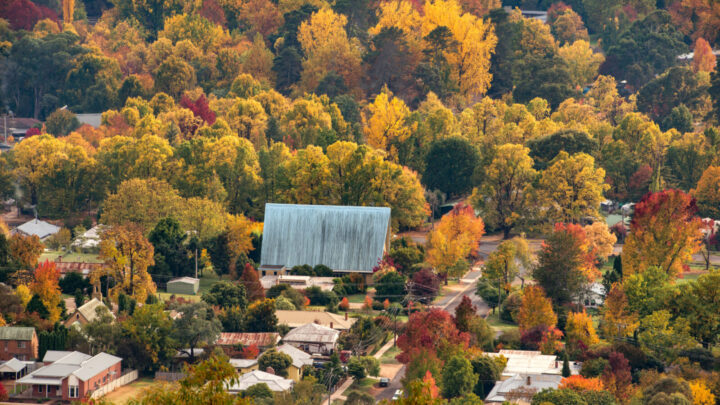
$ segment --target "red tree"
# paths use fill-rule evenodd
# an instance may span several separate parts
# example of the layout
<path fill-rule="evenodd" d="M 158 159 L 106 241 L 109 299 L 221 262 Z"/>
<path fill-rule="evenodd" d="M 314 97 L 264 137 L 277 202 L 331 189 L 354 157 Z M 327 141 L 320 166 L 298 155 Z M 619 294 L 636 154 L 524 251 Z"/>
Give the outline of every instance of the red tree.
<path fill-rule="evenodd" d="M 410 316 L 404 333 L 397 339 L 397 345 L 403 352 L 396 357 L 401 362 L 407 364 L 410 359 L 410 351 L 422 348 L 438 354 L 439 359 L 444 359 L 457 350 L 464 350 L 469 346 L 470 334 L 459 331 L 451 315 L 444 310 L 434 309 L 423 312 L 415 312 Z"/>
<path fill-rule="evenodd" d="M 470 324 L 473 318 L 476 314 L 476 307 L 472 303 L 468 296 L 465 295 L 458 306 L 455 311 L 455 323 L 458 329 L 463 332 L 469 332 Z"/>
<path fill-rule="evenodd" d="M 264 288 L 263 288 L 261 282 L 260 284 L 258 273 L 250 263 L 247 263 L 244 268 L 241 276 L 240 281 L 244 286 L 247 292 L 248 300 L 251 302 L 265 298 Z"/>
<path fill-rule="evenodd" d="M 628 360 L 620 352 L 611 352 L 608 359 L 609 363 L 604 372 L 601 378 L 606 390 L 612 393 L 620 403 L 626 403 L 632 394 L 633 389 L 632 384 L 632 378 Z"/>
<path fill-rule="evenodd" d="M 339 304 L 339 308 L 344 311 L 347 311 L 349 308 L 349 301 L 347 297 L 343 297 Z"/>
<path fill-rule="evenodd" d="M 441 280 L 431 268 L 424 268 L 414 273 L 408 286 L 410 294 L 416 297 L 419 302 L 427 304 L 432 301 L 439 291 Z"/>
<path fill-rule="evenodd" d="M 209 125 L 211 125 L 215 122 L 216 118 L 216 114 L 210 109 L 208 102 L 205 96 L 201 95 L 197 100 L 193 101 L 185 94 L 181 98 L 180 105 L 192 111 L 195 116 L 200 118 Z"/>
<path fill-rule="evenodd" d="M 259 353 L 259 349 L 257 345 L 255 344 L 251 344 L 253 345 L 243 347 L 240 353 L 241 358 L 246 359 L 255 359 L 258 357 Z"/>
<path fill-rule="evenodd" d="M 45 7 L 36 5 L 28 0 L 11 0 L 7 1 L 0 1 L 0 18 L 7 19 L 14 30 L 24 29 L 25 30 L 32 30 L 37 22 L 43 19 L 48 18 L 57 22 L 58 18 L 57 14 Z"/>

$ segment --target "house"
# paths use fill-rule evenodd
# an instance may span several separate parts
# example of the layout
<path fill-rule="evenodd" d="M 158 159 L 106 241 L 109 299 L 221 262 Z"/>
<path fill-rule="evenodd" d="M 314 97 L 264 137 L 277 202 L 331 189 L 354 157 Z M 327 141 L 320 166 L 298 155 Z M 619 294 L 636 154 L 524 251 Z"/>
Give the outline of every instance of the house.
<path fill-rule="evenodd" d="M 86 250 L 94 250 L 98 249 L 101 239 L 101 235 L 104 230 L 108 227 L 104 225 L 98 225 L 86 231 L 81 235 L 75 238 L 75 239 L 72 243 L 72 247 L 81 249 Z"/>
<path fill-rule="evenodd" d="M 121 376 L 121 358 L 103 352 L 93 356 L 78 352 L 70 352 L 51 363 L 34 371 L 17 381 L 16 384 L 32 386 L 32 396 L 39 398 L 62 398 L 65 402 L 77 398 L 83 398 L 90 393 L 108 384 Z"/>
<path fill-rule="evenodd" d="M 280 392 L 289 391 L 293 385 L 293 380 L 288 379 L 272 374 L 258 370 L 254 370 L 239 377 L 236 383 L 228 387 L 228 392 L 236 394 L 246 390 L 251 387 L 257 384 L 264 383 L 274 392 Z"/>
<path fill-rule="evenodd" d="M 390 235 L 390 207 L 368 207 L 279 204 L 267 203 L 265 207 L 265 217 L 260 270 L 272 268 L 266 266 L 282 266 L 289 268 L 299 265 L 315 266 L 323 263 L 337 273 L 360 273 L 368 279 L 372 276 L 373 269 L 389 249 Z"/>
<path fill-rule="evenodd" d="M 314 286 L 320 287 L 324 291 L 331 291 L 335 285 L 333 277 L 316 277 L 297 275 L 266 275 L 260 278 L 260 282 L 266 291 L 276 285 L 283 284 L 289 285 L 291 287 L 298 290 L 304 290 L 307 288 Z"/>
<path fill-rule="evenodd" d="M 8 136 L 12 136 L 15 138 L 20 138 L 24 137 L 29 129 L 37 127 L 42 124 L 39 120 L 32 118 L 11 117 L 13 118 L 4 118 L 0 124 L 4 125 L 3 126 L 0 135 L 4 136 L 6 132 Z M 3 140 L 4 143 L 4 137 Z"/>
<path fill-rule="evenodd" d="M 260 266 L 259 269 L 261 277 L 270 276 L 281 276 L 286 274 L 287 270 L 285 266 L 281 265 L 267 265 L 263 266 Z"/>
<path fill-rule="evenodd" d="M 313 354 L 329 355 L 334 352 L 340 332 L 334 329 L 313 323 L 309 323 L 296 328 L 287 333 L 283 338 L 283 342 L 291 345 L 308 353 Z"/>
<path fill-rule="evenodd" d="M 65 327 L 77 326 L 81 326 L 93 321 L 93 320 L 98 319 L 98 308 L 102 307 L 108 310 L 108 312 L 114 319 L 115 317 L 105 304 L 97 298 L 94 298 L 89 301 L 78 308 L 75 311 L 65 322 Z"/>
<path fill-rule="evenodd" d="M 283 344 L 277 348 L 277 351 L 289 355 L 292 359 L 292 363 L 288 369 L 288 377 L 295 382 L 299 382 L 302 377 L 302 368 L 305 366 L 313 366 L 313 359 L 311 355 L 289 344 Z"/>
<path fill-rule="evenodd" d="M 199 279 L 190 277 L 180 277 L 167 282 L 166 292 L 173 294 L 179 294 L 194 295 L 198 293 L 199 287 Z"/>
<path fill-rule="evenodd" d="M 105 267 L 105 263 L 89 262 L 68 262 L 62 261 L 62 257 L 60 255 L 55 261 L 55 266 L 59 271 L 62 277 L 72 272 L 80 273 L 81 275 L 86 277 L 95 270 L 99 270 Z"/>
<path fill-rule="evenodd" d="M 558 359 L 556 355 L 543 355 L 540 351 L 518 350 L 501 350 L 497 353 L 484 353 L 491 357 L 497 357 L 501 356 L 507 358 L 507 363 L 505 368 L 502 373 L 502 377 L 511 377 L 519 374 L 528 375 L 561 375 L 563 361 Z M 574 362 L 570 362 L 571 374 L 578 374 L 580 369 L 580 365 Z"/>
<path fill-rule="evenodd" d="M 517 374 L 505 380 L 497 382 L 484 401 L 485 404 L 502 404 L 506 401 L 523 405 L 530 404 L 532 396 L 536 393 L 547 388 L 558 388 L 562 379 L 562 375 L 535 375 Z"/>
<path fill-rule="evenodd" d="M 230 358 L 229 363 L 237 370 L 238 374 L 244 374 L 258 369 L 258 359 L 244 359 Z"/>
<path fill-rule="evenodd" d="M 81 125 L 89 125 L 95 128 L 99 128 L 101 124 L 102 117 L 102 113 L 86 113 L 82 114 L 75 114 L 78 121 Z"/>
<path fill-rule="evenodd" d="M 357 318 L 348 318 L 347 314 L 344 316 L 322 311 L 306 311 L 284 310 L 276 310 L 276 316 L 278 320 L 278 324 L 285 324 L 292 328 L 296 328 L 306 324 L 312 323 L 333 329 L 341 331 L 349 330 L 352 325 L 356 322 Z"/>
<path fill-rule="evenodd" d="M 61 228 L 57 226 L 41 220 L 35 219 L 31 220 L 20 225 L 11 232 L 15 233 L 19 233 L 26 236 L 36 236 L 40 239 L 43 240 L 59 232 Z"/>
<path fill-rule="evenodd" d="M 255 345 L 261 350 L 263 350 L 275 346 L 280 340 L 280 334 L 272 332 L 258 333 L 240 333 L 222 332 L 215 344 L 221 347 L 226 354 L 230 357 L 232 357 L 239 354 L 241 347 L 245 347 Z"/>
<path fill-rule="evenodd" d="M 6 326 L 0 328 L 0 360 L 6 361 L 15 358 L 22 361 L 35 360 L 38 355 L 38 338 L 34 327 L 16 327 Z"/>
<path fill-rule="evenodd" d="M 584 305 L 588 307 L 595 308 L 599 307 L 603 305 L 606 293 L 605 288 L 602 283 L 595 282 L 590 284 L 587 288 L 584 294 Z"/>

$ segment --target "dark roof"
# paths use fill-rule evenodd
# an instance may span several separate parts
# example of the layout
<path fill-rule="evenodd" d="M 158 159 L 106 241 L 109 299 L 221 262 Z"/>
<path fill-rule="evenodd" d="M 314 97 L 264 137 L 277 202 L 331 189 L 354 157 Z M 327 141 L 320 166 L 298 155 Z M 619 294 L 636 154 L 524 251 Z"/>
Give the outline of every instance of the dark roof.
<path fill-rule="evenodd" d="M 371 272 L 381 259 L 389 236 L 390 222 L 390 208 L 382 207 L 329 206 L 315 205 L 266 204 L 261 257 L 261 266 L 283 265 L 289 268 L 298 265 L 325 265 L 336 271 Z"/>
<path fill-rule="evenodd" d="M 0 327 L 0 340 L 18 340 L 27 341 L 32 340 L 36 330 L 32 327 L 12 327 L 6 326 L 4 327 Z"/>
<path fill-rule="evenodd" d="M 33 127 L 36 125 L 41 123 L 40 121 L 33 118 L 20 118 L 16 117 L 14 118 L 8 118 L 7 121 L 8 129 L 12 128 L 17 129 L 28 129 Z M 3 120 L 0 120 L 0 125 L 4 126 Z"/>

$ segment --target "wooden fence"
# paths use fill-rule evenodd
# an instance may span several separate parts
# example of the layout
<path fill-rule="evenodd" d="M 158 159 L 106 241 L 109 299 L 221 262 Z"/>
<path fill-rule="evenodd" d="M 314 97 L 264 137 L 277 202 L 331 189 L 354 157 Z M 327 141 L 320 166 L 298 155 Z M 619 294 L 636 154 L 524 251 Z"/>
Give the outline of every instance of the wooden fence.
<path fill-rule="evenodd" d="M 178 381 L 186 377 L 185 373 L 162 372 L 156 372 L 155 375 L 155 380 L 162 381 L 167 381 L 169 382 Z"/>

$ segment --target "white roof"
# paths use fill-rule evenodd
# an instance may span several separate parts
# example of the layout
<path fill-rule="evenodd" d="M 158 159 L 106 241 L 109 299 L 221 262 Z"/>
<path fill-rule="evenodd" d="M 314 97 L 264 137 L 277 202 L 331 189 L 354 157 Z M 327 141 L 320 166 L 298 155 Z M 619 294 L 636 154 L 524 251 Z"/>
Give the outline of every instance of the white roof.
<path fill-rule="evenodd" d="M 180 277 L 172 280 L 168 281 L 168 284 L 175 283 L 180 283 L 197 284 L 199 283 L 199 279 L 190 277 Z"/>
<path fill-rule="evenodd" d="M 317 343 L 330 343 L 334 344 L 337 340 L 340 332 L 334 329 L 313 323 L 309 323 L 292 330 L 283 337 L 283 341 L 288 342 Z"/>
<path fill-rule="evenodd" d="M 313 360 L 311 355 L 291 345 L 287 344 L 283 344 L 277 348 L 277 351 L 284 353 L 288 355 L 292 358 L 292 365 L 299 369 L 306 365 L 313 365 Z"/>
<path fill-rule="evenodd" d="M 91 126 L 97 128 L 101 125 L 101 121 L 102 115 L 99 113 L 85 113 L 83 114 L 75 114 L 76 117 L 81 124 L 86 124 Z"/>
<path fill-rule="evenodd" d="M 258 359 L 236 359 L 232 358 L 234 359 L 229 359 L 229 363 L 235 368 L 239 368 L 241 369 L 251 367 L 258 363 Z"/>
<path fill-rule="evenodd" d="M 98 246 L 101 240 L 101 233 L 108 227 L 105 225 L 96 225 L 82 234 L 73 241 L 72 246 L 77 246 L 85 248 L 94 248 Z"/>
<path fill-rule="evenodd" d="M 108 308 L 104 303 L 96 298 L 94 298 L 78 308 L 76 310 L 86 318 L 88 322 L 92 322 L 94 320 L 98 318 L 97 312 L 97 308 L 102 307 Z M 113 318 L 116 317 L 108 309 L 108 311 Z"/>
<path fill-rule="evenodd" d="M 53 235 L 58 232 L 61 228 L 57 226 L 41 220 L 33 219 L 17 227 L 16 231 L 20 232 L 26 235 L 34 235 L 39 237 L 37 238 L 43 239 L 49 236 Z"/>
<path fill-rule="evenodd" d="M 72 353 L 73 352 L 67 351 L 66 351 L 47 350 L 44 356 L 42 361 L 45 362 L 52 363 Z"/>
<path fill-rule="evenodd" d="M 517 350 L 500 350 L 499 353 L 486 353 L 484 354 L 493 357 L 503 356 L 507 359 L 507 363 L 502 375 L 506 377 L 521 374 L 534 374 L 561 375 L 563 362 L 553 355 L 544 355 L 539 351 Z M 579 371 L 579 366 L 572 361 L 570 364 L 572 374 L 577 374 Z"/>
<path fill-rule="evenodd" d="M 62 353 L 66 354 L 51 364 L 38 369 L 18 380 L 18 383 L 25 384 L 36 384 L 61 385 L 63 380 L 72 374 L 81 380 L 86 381 L 123 360 L 121 358 L 102 352 L 94 356 L 90 356 L 80 352 L 64 352 L 52 351 L 50 358 L 54 358 Z M 45 359 L 49 358 L 46 353 Z"/>
<path fill-rule="evenodd" d="M 0 365 L 0 372 L 18 372 L 22 370 L 27 366 L 28 362 L 21 361 L 13 357 L 13 358 Z"/>
<path fill-rule="evenodd" d="M 562 375 L 540 375 L 516 374 L 510 378 L 502 381 L 498 381 L 490 392 L 485 400 L 486 403 L 501 403 L 507 400 L 505 396 L 510 392 L 519 388 L 528 388 L 536 392 L 538 392 L 546 388 L 557 388 L 562 380 Z"/>
<path fill-rule="evenodd" d="M 228 391 L 233 392 L 243 391 L 259 383 L 265 383 L 269 387 L 271 391 L 278 392 L 287 391 L 291 389 L 294 381 L 279 376 L 258 370 L 254 370 L 239 377 L 237 383 L 229 387 L 228 386 Z"/>

